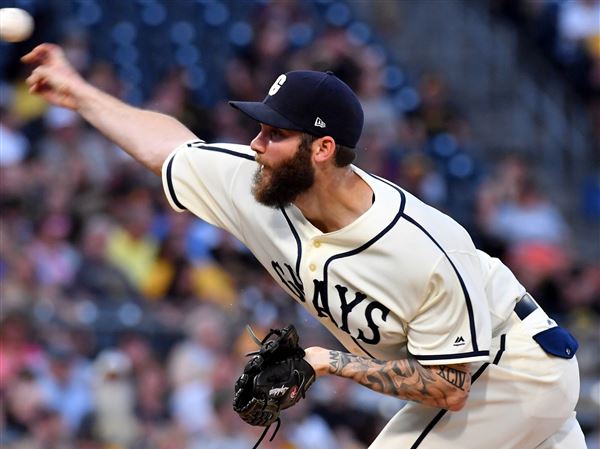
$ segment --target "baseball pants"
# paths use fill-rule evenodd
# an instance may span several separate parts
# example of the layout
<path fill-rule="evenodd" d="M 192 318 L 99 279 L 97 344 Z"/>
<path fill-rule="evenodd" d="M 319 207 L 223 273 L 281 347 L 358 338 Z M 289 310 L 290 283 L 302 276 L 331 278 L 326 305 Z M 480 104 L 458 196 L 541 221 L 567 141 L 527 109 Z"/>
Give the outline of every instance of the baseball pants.
<path fill-rule="evenodd" d="M 460 411 L 454 412 L 428 407 L 415 403 L 409 403 L 391 419 L 368 449 L 586 449 L 585 439 L 575 416 L 574 408 L 579 397 L 579 372 L 576 358 L 565 359 L 548 355 L 531 337 L 553 325 L 542 309 L 538 308 L 522 321 L 513 313 L 502 328 L 495 332 L 490 353 L 490 361 L 474 369 L 471 391 L 465 407 Z"/>

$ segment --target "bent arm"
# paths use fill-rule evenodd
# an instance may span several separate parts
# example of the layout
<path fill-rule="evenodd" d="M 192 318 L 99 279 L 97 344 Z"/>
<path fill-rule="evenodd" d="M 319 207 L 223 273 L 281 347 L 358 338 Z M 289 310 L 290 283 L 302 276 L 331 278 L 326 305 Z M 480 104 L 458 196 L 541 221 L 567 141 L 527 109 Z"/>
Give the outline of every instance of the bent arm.
<path fill-rule="evenodd" d="M 457 411 L 463 408 L 470 391 L 471 381 L 470 364 L 441 365 L 423 366 L 413 358 L 388 361 L 384 361 L 316 347 L 306 349 L 306 359 L 313 367 L 319 376 L 330 374 L 351 379 L 360 384 L 381 393 L 439 408 Z"/>
<path fill-rule="evenodd" d="M 35 69 L 27 80 L 31 92 L 39 95 L 54 105 L 69 108 L 77 112 L 87 121 L 108 138 L 154 173 L 160 174 L 162 164 L 173 149 L 185 141 L 197 138 L 188 128 L 172 117 L 159 113 L 133 107 L 99 90 L 84 80 L 73 68 L 67 60 L 61 48 L 52 44 L 41 44 L 22 58 L 23 62 L 34 65 Z"/>

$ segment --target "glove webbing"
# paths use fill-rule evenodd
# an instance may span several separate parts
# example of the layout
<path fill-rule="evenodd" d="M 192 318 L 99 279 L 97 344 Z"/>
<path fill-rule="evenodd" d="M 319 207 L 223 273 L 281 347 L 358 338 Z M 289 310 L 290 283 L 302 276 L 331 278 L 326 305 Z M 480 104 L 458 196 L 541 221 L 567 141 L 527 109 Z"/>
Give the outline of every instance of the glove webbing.
<path fill-rule="evenodd" d="M 278 329 L 271 329 L 265 337 L 261 341 L 256 335 L 253 331 L 249 324 L 247 323 L 246 328 L 252 340 L 261 348 L 267 340 L 273 335 L 281 336 L 281 331 Z M 246 356 L 258 355 L 261 351 L 256 351 L 252 352 L 246 354 Z"/>
<path fill-rule="evenodd" d="M 264 342 L 272 335 L 277 333 L 272 329 L 270 331 L 262 340 L 257 337 L 250 326 L 251 325 L 246 325 L 246 328 L 251 338 L 257 345 L 262 346 Z M 268 432 L 272 424 L 266 427 L 258 440 L 253 447 L 253 449 L 257 449 L 264 438 Z M 281 419 L 278 417 L 276 420 L 277 425 L 269 440 L 271 442 L 275 437 L 280 427 L 281 423 Z M 253 352 L 245 355 L 248 356 L 258 354 L 258 352 Z"/>
<path fill-rule="evenodd" d="M 270 426 L 265 427 L 265 428 L 259 439 L 253 447 L 253 449 L 257 449 L 260 444 L 263 440 L 270 428 L 272 424 L 268 425 Z M 281 424 L 281 419 L 278 417 L 275 422 L 277 423 L 275 430 L 271 436 L 269 440 L 271 442 L 277 434 Z"/>

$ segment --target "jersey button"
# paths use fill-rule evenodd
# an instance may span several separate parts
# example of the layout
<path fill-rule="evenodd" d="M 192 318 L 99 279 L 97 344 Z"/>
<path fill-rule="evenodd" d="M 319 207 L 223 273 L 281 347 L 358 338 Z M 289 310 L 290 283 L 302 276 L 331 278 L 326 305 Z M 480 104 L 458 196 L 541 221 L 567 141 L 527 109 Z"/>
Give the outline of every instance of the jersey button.
<path fill-rule="evenodd" d="M 319 248 L 321 246 L 321 242 L 319 241 L 315 241 L 313 244 L 314 247 Z"/>
<path fill-rule="evenodd" d="M 309 270 L 313 272 L 316 270 L 316 265 L 314 264 L 310 264 L 309 266 Z"/>

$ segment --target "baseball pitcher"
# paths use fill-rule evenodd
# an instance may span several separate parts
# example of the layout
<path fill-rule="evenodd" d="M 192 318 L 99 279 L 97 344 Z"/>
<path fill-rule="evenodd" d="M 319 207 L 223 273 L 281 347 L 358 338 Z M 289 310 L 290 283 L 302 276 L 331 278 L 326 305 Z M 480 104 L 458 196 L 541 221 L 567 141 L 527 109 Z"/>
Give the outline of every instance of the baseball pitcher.
<path fill-rule="evenodd" d="M 35 67 L 27 81 L 32 91 L 54 104 L 75 110 L 92 125 L 162 179 L 167 200 L 176 211 L 189 212 L 232 233 L 250 249 L 279 285 L 336 336 L 348 353 L 317 347 L 301 349 L 294 328 L 275 330 L 261 341 L 237 383 L 234 407 L 249 423 L 267 426 L 277 420 L 280 409 L 293 405 L 308 389 L 316 376 L 342 376 L 376 391 L 411 401 L 389 421 L 369 449 L 583 449 L 586 443 L 573 411 L 579 395 L 579 377 L 576 357 L 577 343 L 567 331 L 555 325 L 504 264 L 476 249 L 468 233 L 451 218 L 424 203 L 397 185 L 352 165 L 363 124 L 363 110 L 353 91 L 332 73 L 295 71 L 278 76 L 262 102 L 230 102 L 233 107 L 260 123 L 260 131 L 249 145 L 205 143 L 174 118 L 129 106 L 86 83 L 67 62 L 60 47 L 43 43 L 22 59 Z"/>

